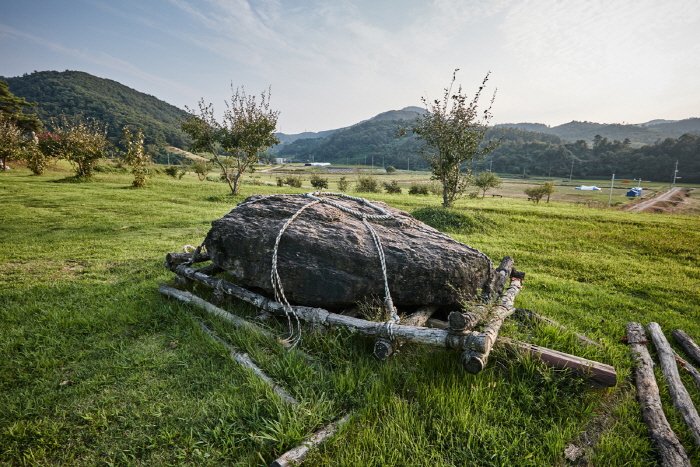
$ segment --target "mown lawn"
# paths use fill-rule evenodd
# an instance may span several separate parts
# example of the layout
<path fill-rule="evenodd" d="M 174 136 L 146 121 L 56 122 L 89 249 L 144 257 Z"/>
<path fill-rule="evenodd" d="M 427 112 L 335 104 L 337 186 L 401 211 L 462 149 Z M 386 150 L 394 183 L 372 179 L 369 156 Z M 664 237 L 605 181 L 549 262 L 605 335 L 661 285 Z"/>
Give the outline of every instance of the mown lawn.
<path fill-rule="evenodd" d="M 276 342 L 247 335 L 182 304 L 161 297 L 157 285 L 173 281 L 162 264 L 166 253 L 201 243 L 211 223 L 251 193 L 309 191 L 245 184 L 242 196 L 231 198 L 224 183 L 202 182 L 189 175 L 180 181 L 157 175 L 142 189 L 130 188 L 130 175 L 101 173 L 90 183 L 68 183 L 69 172 L 53 171 L 39 178 L 22 169 L 0 175 L 0 464 L 13 465 L 266 465 L 316 429 L 349 412 L 352 420 L 304 465 L 528 466 L 571 465 L 562 452 L 571 442 L 585 449 L 591 466 L 647 466 L 656 464 L 631 383 L 631 365 L 626 346 L 620 341 L 627 321 L 659 322 L 668 336 L 677 327 L 700 339 L 700 224 L 698 217 L 629 213 L 558 202 L 533 204 L 521 199 L 502 198 L 460 201 L 456 210 L 463 223 L 453 228 L 449 221 L 440 226 L 455 238 L 483 251 L 496 262 L 508 254 L 528 276 L 516 304 L 553 318 L 573 332 L 507 321 L 502 334 L 614 365 L 620 382 L 614 389 L 593 389 L 572 373 L 550 370 L 534 360 L 497 350 L 485 371 L 475 377 L 461 370 L 458 353 L 407 345 L 392 359 L 380 363 L 372 355 L 372 340 L 344 331 L 304 331 L 301 348 L 318 361 L 310 367 L 300 352 L 284 352 Z M 192 317 L 199 317 L 225 339 L 244 352 L 300 402 L 296 407 L 284 403 L 265 385 L 229 359 L 227 349 L 208 340 Z M 440 203 L 437 196 L 363 195 L 411 212 Z M 667 415 L 695 463 L 700 463 L 700 452 L 673 409 L 665 385 L 661 384 Z M 578 331 L 604 344 L 602 349 L 581 345 L 572 333 Z M 254 309 L 240 304 L 228 308 L 241 316 L 254 316 Z M 286 323 L 266 323 L 280 337 L 286 334 Z M 697 405 L 700 392 L 688 378 L 686 384 Z"/>

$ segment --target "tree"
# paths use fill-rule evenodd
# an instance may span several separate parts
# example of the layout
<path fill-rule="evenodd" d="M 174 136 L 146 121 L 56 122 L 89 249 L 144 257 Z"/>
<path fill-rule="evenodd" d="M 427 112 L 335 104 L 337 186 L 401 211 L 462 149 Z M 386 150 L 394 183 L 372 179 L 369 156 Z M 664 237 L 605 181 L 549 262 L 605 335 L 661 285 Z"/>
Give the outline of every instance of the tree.
<path fill-rule="evenodd" d="M 233 195 L 238 194 L 242 174 L 247 170 L 253 170 L 255 165 L 259 160 L 259 154 L 280 142 L 275 133 L 279 112 L 270 110 L 270 91 L 261 93 L 261 101 L 257 102 L 255 96 L 248 96 L 243 89 L 236 88 L 220 123 L 215 117 L 212 104 L 206 105 L 200 99 L 198 112 L 188 109 L 189 115 L 181 124 L 183 131 L 193 139 L 191 150 L 211 153 L 215 162 L 221 170 L 222 177 L 227 181 Z"/>
<path fill-rule="evenodd" d="M 425 143 L 422 153 L 433 174 L 432 179 L 442 182 L 443 207 L 451 207 L 456 199 L 465 192 L 470 180 L 472 163 L 482 159 L 492 150 L 500 144 L 500 140 L 492 141 L 482 145 L 491 117 L 491 107 L 495 98 L 495 92 L 487 109 L 480 115 L 478 111 L 478 101 L 491 73 L 486 75 L 476 94 L 469 102 L 460 85 L 456 94 L 451 93 L 456 77 L 456 69 L 450 86 L 445 88 L 442 100 L 428 101 L 426 97 L 422 99 L 427 111 L 425 114 L 419 116 L 410 127 L 399 127 L 399 136 L 409 130 Z"/>
<path fill-rule="evenodd" d="M 317 190 L 326 189 L 328 188 L 328 179 L 321 176 L 315 173 L 311 176 L 310 181 L 311 185 Z"/>
<path fill-rule="evenodd" d="M 146 183 L 146 181 L 150 174 L 148 166 L 150 159 L 146 153 L 144 147 L 144 137 L 143 132 L 140 128 L 134 132 L 124 126 L 123 131 L 124 144 L 127 150 L 123 157 L 126 164 L 130 165 L 135 178 L 132 183 L 134 187 L 143 187 Z"/>
<path fill-rule="evenodd" d="M 479 173 L 474 179 L 474 185 L 480 189 L 483 193 L 482 196 L 482 200 L 485 196 L 485 193 L 490 189 L 500 187 L 502 183 L 498 175 L 492 172 L 488 172 L 484 171 Z"/>
<path fill-rule="evenodd" d="M 396 172 L 396 168 L 395 167 L 391 165 L 387 165 L 385 169 L 385 170 L 387 174 L 391 174 Z"/>
<path fill-rule="evenodd" d="M 23 132 L 38 132 L 41 128 L 41 121 L 33 114 L 23 114 L 23 108 L 26 107 L 36 106 L 36 103 L 29 103 L 23 98 L 16 96 L 9 91 L 8 83 L 4 81 L 0 81 L 0 115 L 7 117 Z"/>
<path fill-rule="evenodd" d="M 106 128 L 94 120 L 72 120 L 65 117 L 60 121 L 54 124 L 55 132 L 58 137 L 55 147 L 58 156 L 69 161 L 73 165 L 78 178 L 88 178 L 92 176 L 95 163 L 101 158 L 105 156 L 105 152 L 108 145 Z"/>
<path fill-rule="evenodd" d="M 10 160 L 19 159 L 22 154 L 24 143 L 22 139 L 22 132 L 14 120 L 4 114 L 0 114 L 0 154 L 1 164 L 0 169 L 4 171 L 8 168 L 7 163 Z"/>
<path fill-rule="evenodd" d="M 537 204 L 547 194 L 547 202 L 549 202 L 549 198 L 551 194 L 555 191 L 554 186 L 554 182 L 545 182 L 543 185 L 530 187 L 523 191 Z"/>

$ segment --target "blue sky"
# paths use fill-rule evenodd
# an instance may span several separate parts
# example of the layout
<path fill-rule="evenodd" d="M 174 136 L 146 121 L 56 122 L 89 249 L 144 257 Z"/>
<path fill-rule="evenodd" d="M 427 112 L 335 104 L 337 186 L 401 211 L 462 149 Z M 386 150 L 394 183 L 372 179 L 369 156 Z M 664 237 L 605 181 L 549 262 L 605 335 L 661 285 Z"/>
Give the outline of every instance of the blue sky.
<path fill-rule="evenodd" d="M 492 72 L 488 90 L 498 89 L 491 123 L 534 122 L 556 125 L 576 120 L 610 123 L 639 123 L 659 118 L 674 120 L 700 116 L 700 2 L 696 0 L 333 0 L 323 1 L 231 0 L 0 0 L 0 75 L 11 77 L 42 70 L 77 70 L 112 79 L 180 107 L 195 107 L 200 98 L 222 110 L 233 84 L 256 94 L 272 86 L 272 107 L 281 112 L 278 129 L 286 133 L 323 130 L 350 125 L 384 111 L 421 103 L 421 97 L 438 98 L 455 68 L 459 68 L 458 81 L 472 95 L 487 72 Z"/>

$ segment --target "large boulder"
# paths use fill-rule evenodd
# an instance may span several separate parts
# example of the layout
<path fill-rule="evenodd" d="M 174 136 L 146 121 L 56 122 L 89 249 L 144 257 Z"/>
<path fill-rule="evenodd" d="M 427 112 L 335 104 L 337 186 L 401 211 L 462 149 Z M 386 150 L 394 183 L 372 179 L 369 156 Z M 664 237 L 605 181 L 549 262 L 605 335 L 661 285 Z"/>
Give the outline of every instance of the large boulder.
<path fill-rule="evenodd" d="M 360 218 L 331 205 L 319 202 L 303 211 L 288 227 L 281 237 L 278 249 L 277 269 L 288 301 L 293 304 L 331 308 L 346 307 L 373 296 L 383 298 L 385 294 L 383 274 L 377 248 L 369 230 Z M 466 298 L 478 296 L 493 283 L 494 270 L 491 260 L 479 251 L 457 242 L 406 213 L 379 202 L 371 202 L 393 217 L 389 219 L 369 221 L 381 242 L 384 251 L 389 288 L 395 307 L 424 305 L 457 306 Z M 313 200 L 302 196 L 274 195 L 249 197 L 222 218 L 214 221 L 204 243 L 213 262 L 235 277 L 242 286 L 273 296 L 271 277 L 272 256 L 276 239 L 283 225 L 302 207 Z M 376 209 L 352 199 L 324 196 L 322 200 L 335 202 L 356 211 L 371 215 L 381 214 Z"/>

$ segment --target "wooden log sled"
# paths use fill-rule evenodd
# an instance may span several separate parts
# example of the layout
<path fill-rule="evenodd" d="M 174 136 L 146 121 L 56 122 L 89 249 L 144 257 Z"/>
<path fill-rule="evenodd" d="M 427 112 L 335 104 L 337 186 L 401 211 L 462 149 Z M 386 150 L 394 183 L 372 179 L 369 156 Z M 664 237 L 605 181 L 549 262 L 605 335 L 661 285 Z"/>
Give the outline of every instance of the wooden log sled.
<path fill-rule="evenodd" d="M 502 276 L 513 275 L 511 283 L 495 307 L 484 306 L 490 313 L 484 312 L 488 317 L 483 331 L 455 330 L 448 326 L 433 326 L 437 320 L 430 317 L 435 310 L 430 307 L 422 307 L 398 324 L 372 322 L 352 316 L 334 313 L 324 309 L 304 306 L 291 306 L 292 310 L 298 318 L 313 325 L 351 328 L 361 334 L 376 338 L 375 351 L 378 357 L 391 355 L 402 343 L 413 343 L 438 346 L 462 351 L 462 363 L 467 371 L 477 373 L 484 368 L 493 345 L 500 342 L 527 352 L 556 368 L 570 368 L 588 374 L 595 385 L 608 387 L 616 385 L 616 374 L 613 367 L 571 355 L 516 341 L 498 340 L 497 335 L 503 321 L 515 311 L 514 301 L 521 289 L 524 274 L 514 270 L 511 262 L 510 269 L 503 268 L 510 273 Z M 208 275 L 190 265 L 191 253 L 170 253 L 166 259 L 166 267 L 184 280 L 197 282 L 251 304 L 264 312 L 283 317 L 287 315 L 282 304 L 225 280 Z M 513 261 L 506 256 L 501 266 Z M 500 291 L 497 281 L 492 293 Z M 433 327 L 421 327 L 432 322 Z M 203 254 L 197 260 L 205 261 Z"/>

